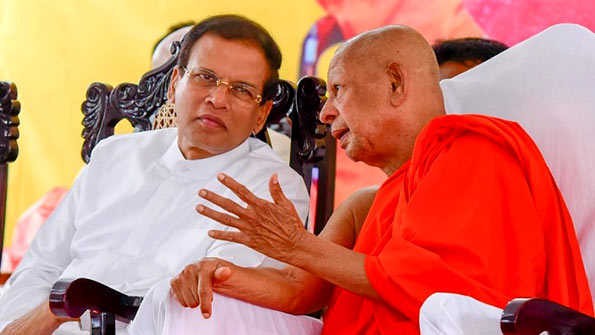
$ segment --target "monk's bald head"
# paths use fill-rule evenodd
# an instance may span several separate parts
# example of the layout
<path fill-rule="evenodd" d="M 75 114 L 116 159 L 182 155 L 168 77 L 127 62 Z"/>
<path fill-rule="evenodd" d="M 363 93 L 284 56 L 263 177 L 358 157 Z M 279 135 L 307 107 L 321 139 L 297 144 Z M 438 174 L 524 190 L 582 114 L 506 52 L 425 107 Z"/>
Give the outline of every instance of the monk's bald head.
<path fill-rule="evenodd" d="M 323 122 L 329 123 L 334 136 L 341 140 L 341 145 L 351 159 L 382 168 L 389 175 L 410 158 L 416 138 L 426 124 L 433 118 L 444 114 L 443 98 L 439 84 L 439 70 L 432 48 L 418 32 L 406 26 L 393 25 L 363 33 L 344 43 L 336 52 L 329 66 L 328 80 L 329 98 L 321 114 Z"/>
<path fill-rule="evenodd" d="M 439 68 L 432 48 L 420 33 L 409 27 L 401 25 L 390 25 L 363 33 L 351 39 L 342 45 L 335 54 L 335 58 L 344 58 L 351 63 L 358 63 L 372 71 L 386 68 L 392 64 L 396 64 L 402 67 L 411 75 L 416 75 L 411 79 L 416 86 L 423 85 L 439 90 Z"/>

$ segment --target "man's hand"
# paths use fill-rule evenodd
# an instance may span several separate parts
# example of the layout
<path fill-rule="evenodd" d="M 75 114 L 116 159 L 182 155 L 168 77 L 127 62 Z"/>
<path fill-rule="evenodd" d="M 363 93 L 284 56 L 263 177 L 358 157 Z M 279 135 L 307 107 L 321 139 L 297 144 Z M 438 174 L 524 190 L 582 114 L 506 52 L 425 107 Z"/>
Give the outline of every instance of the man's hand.
<path fill-rule="evenodd" d="M 172 291 L 177 300 L 182 306 L 194 308 L 200 305 L 200 309 L 202 314 L 205 319 L 209 318 L 212 313 L 211 303 L 213 298 L 213 287 L 227 280 L 231 276 L 233 264 L 229 262 L 214 258 L 205 258 L 197 262 L 187 265 L 171 282 Z"/>
<path fill-rule="evenodd" d="M 307 234 L 294 206 L 284 195 L 278 181 L 277 175 L 273 174 L 269 182 L 269 190 L 274 202 L 270 202 L 257 197 L 244 186 L 228 176 L 221 173 L 218 176 L 219 181 L 233 192 L 248 205 L 246 209 L 232 200 L 220 196 L 204 189 L 199 190 L 199 196 L 238 216 L 236 217 L 223 213 L 201 205 L 196 206 L 198 212 L 224 225 L 237 228 L 240 232 L 213 230 L 209 231 L 209 236 L 216 239 L 229 241 L 243 244 L 268 256 L 292 265 L 293 256 L 304 235 Z"/>
<path fill-rule="evenodd" d="M 29 334 L 49 335 L 53 333 L 63 322 L 75 319 L 59 319 L 53 314 L 49 308 L 49 303 L 46 301 L 35 308 L 26 314 L 7 325 L 0 333 L 3 335 L 31 335 Z"/>

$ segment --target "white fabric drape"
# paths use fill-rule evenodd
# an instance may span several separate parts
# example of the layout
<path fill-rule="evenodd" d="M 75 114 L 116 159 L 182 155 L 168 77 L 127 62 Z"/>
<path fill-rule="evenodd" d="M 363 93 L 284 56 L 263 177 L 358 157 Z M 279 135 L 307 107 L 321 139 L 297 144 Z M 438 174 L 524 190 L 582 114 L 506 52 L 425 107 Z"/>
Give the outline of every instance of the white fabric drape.
<path fill-rule="evenodd" d="M 419 319 L 420 325 L 420 330 L 422 335 L 502 335 L 499 325 L 502 310 L 498 308 L 485 304 L 467 296 L 447 293 L 435 293 L 428 298 L 421 307 Z"/>
<path fill-rule="evenodd" d="M 554 26 L 515 46 L 482 64 L 456 77 L 441 82 L 448 114 L 483 114 L 515 121 L 525 129 L 538 146 L 560 189 L 573 220 L 590 284 L 591 292 L 595 292 L 595 34 L 582 26 L 571 24 L 563 24 Z"/>

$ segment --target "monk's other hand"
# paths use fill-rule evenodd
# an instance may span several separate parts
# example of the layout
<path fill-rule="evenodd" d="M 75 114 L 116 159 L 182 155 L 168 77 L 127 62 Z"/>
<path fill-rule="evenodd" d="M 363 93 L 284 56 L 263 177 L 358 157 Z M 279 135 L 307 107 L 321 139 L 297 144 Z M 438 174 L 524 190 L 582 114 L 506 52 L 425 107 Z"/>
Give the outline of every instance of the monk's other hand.
<path fill-rule="evenodd" d="M 227 175 L 220 173 L 218 177 L 219 181 L 233 192 L 243 201 L 247 204 L 246 208 L 235 202 L 210 191 L 203 189 L 199 190 L 199 196 L 235 215 L 237 217 L 211 209 L 203 205 L 198 205 L 196 209 L 199 213 L 219 222 L 224 225 L 236 228 L 240 231 L 229 231 L 213 230 L 209 231 L 209 236 L 216 239 L 229 241 L 243 244 L 268 256 L 290 264 L 303 237 L 307 233 L 295 208 L 291 202 L 283 193 L 276 174 L 272 175 L 269 181 L 269 190 L 274 203 L 257 197 L 243 185 Z"/>
<path fill-rule="evenodd" d="M 213 289 L 215 285 L 221 284 L 231 276 L 233 264 L 223 260 L 215 258 L 204 258 L 196 262 L 188 265 L 175 277 L 170 282 L 172 292 L 178 302 L 184 307 L 197 308 L 199 305 L 202 315 L 205 319 L 211 317 L 212 311 Z"/>
<path fill-rule="evenodd" d="M 49 307 L 49 303 L 45 301 L 30 311 L 7 325 L 0 333 L 3 335 L 27 335 L 31 334 L 42 335 L 51 335 L 63 322 L 76 319 L 59 319 L 52 313 Z"/>

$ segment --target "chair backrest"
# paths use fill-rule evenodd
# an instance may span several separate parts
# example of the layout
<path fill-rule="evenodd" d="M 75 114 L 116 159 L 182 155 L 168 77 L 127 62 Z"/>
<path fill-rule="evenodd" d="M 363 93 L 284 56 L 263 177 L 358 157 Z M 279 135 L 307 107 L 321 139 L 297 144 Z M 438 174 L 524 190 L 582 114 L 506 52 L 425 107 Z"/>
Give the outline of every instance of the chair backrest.
<path fill-rule="evenodd" d="M 150 71 L 143 75 L 138 84 L 123 83 L 113 88 L 108 84 L 96 82 L 90 85 L 87 90 L 86 98 L 81 107 L 84 115 L 83 122 L 84 129 L 82 134 L 84 141 L 81 154 L 84 161 L 88 163 L 93 149 L 99 141 L 114 134 L 115 126 L 123 119 L 128 120 L 136 129 L 143 131 L 151 129 L 150 117 L 155 114 L 167 99 L 167 91 L 173 69 L 180 51 L 180 42 L 174 42 L 171 47 L 172 56 L 165 64 Z"/>
<path fill-rule="evenodd" d="M 316 200 L 310 214 L 310 221 L 315 225 L 310 229 L 316 233 L 321 231 L 332 212 L 334 201 L 335 142 L 327 131 L 327 126 L 319 122 L 319 113 L 325 101 L 326 83 L 321 79 L 313 77 L 304 77 L 295 85 L 286 81 L 280 80 L 273 102 L 273 107 L 262 130 L 256 137 L 270 144 L 266 128 L 287 116 L 292 120 L 292 145 L 290 157 L 290 164 L 304 179 Z M 150 71 L 143 75 L 138 84 L 124 83 L 113 88 L 108 84 L 94 83 L 89 86 L 85 100 L 82 105 L 84 130 L 82 134 L 84 141 L 82 152 L 82 159 L 88 163 L 93 149 L 99 141 L 114 134 L 114 127 L 125 118 L 139 131 L 151 130 L 152 125 L 150 119 L 167 100 L 167 92 L 173 70 L 176 65 L 181 46 L 180 42 L 173 42 L 170 49 L 172 56 L 165 64 Z"/>
<path fill-rule="evenodd" d="M 290 166 L 304 177 L 306 185 L 310 185 L 311 204 L 310 215 L 310 221 L 314 225 L 309 229 L 316 234 L 320 233 L 332 213 L 334 206 L 336 147 L 335 139 L 331 137 L 328 126 L 319 121 L 319 114 L 326 100 L 326 83 L 320 78 L 305 76 L 297 83 L 296 95 L 289 115 L 292 121 L 292 142 Z"/>
<path fill-rule="evenodd" d="M 15 161 L 18 155 L 18 149 L 17 140 L 19 136 L 18 126 L 19 122 L 18 115 L 20 111 L 20 104 L 17 98 L 17 89 L 14 83 L 0 81 L 0 266 L 1 262 L 5 225 L 5 216 L 6 204 L 8 163 Z"/>

